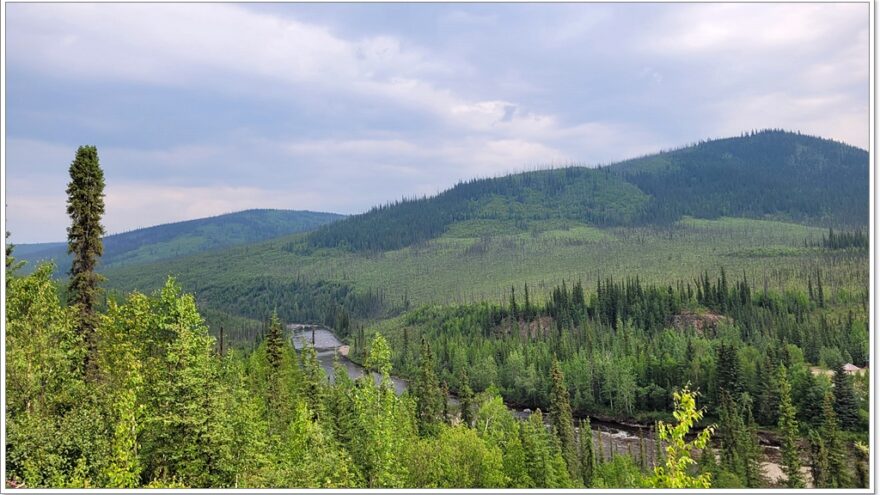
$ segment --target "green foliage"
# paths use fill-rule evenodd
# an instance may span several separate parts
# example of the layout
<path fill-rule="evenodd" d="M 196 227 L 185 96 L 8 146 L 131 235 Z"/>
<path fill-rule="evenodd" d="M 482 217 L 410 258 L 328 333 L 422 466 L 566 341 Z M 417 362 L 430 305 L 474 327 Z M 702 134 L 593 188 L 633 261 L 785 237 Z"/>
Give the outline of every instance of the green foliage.
<path fill-rule="evenodd" d="M 787 370 L 784 365 L 780 365 L 778 371 L 778 380 L 780 393 L 779 408 L 779 429 L 782 436 L 782 469 L 786 476 L 786 487 L 791 488 L 804 488 L 804 481 L 800 471 L 801 463 L 797 442 L 798 434 L 798 424 L 796 418 L 796 410 L 791 398 L 791 387 L 789 383 Z"/>
<path fill-rule="evenodd" d="M 277 312 L 273 311 L 272 315 L 269 321 L 268 327 L 268 331 L 266 335 L 266 351 L 268 361 L 274 372 L 277 372 L 281 365 L 282 356 L 284 341 L 282 325 L 278 317 Z"/>
<path fill-rule="evenodd" d="M 7 284 L 6 286 L 8 291 L 9 282 L 8 282 L 24 264 L 24 261 L 16 261 L 13 255 L 13 251 L 15 250 L 15 245 L 7 241 L 11 233 L 7 231 L 5 235 L 6 240 L 5 249 L 5 269 Z"/>
<path fill-rule="evenodd" d="M 688 443 L 684 436 L 701 417 L 685 390 L 676 400 L 678 425 L 661 425 L 666 456 L 653 476 L 645 476 L 635 458 L 612 453 L 596 464 L 588 420 L 581 423 L 577 441 L 572 434 L 578 477 L 572 477 L 564 446 L 566 406 L 570 389 L 581 390 L 569 380 L 582 365 L 553 358 L 550 347 L 564 356 L 577 355 L 558 343 L 527 357 L 536 366 L 539 354 L 550 364 L 546 387 L 553 409 L 553 428 L 547 429 L 540 411 L 519 422 L 494 391 L 470 397 L 469 420 L 450 426 L 436 420 L 434 431 L 419 432 L 416 402 L 409 395 L 396 396 L 390 381 L 394 345 L 378 333 L 372 340 L 366 362 L 381 374 L 379 382 L 369 375 L 352 382 L 338 361 L 336 381 L 328 385 L 312 348 L 307 345 L 297 359 L 289 339 L 277 341 L 277 366 L 271 363 L 267 340 L 251 353 L 233 350 L 220 357 L 191 298 L 171 280 L 152 297 L 133 292 L 124 301 L 110 300 L 97 329 L 97 378 L 87 386 L 78 368 L 85 348 L 74 329 L 75 311 L 61 306 L 49 265 L 26 277 L 12 277 L 7 305 L 7 466 L 9 481 L 32 487 L 347 487 L 579 487 L 706 486 L 708 472 L 717 473 L 717 486 L 746 485 L 749 448 L 755 434 L 744 393 L 741 408 L 723 403 L 722 450 L 732 446 L 719 467 L 713 468 L 708 455 L 696 467 L 689 452 L 707 447 L 708 428 Z M 829 452 L 829 472 L 849 461 L 845 453 L 835 460 L 833 451 L 845 452 L 836 432 L 833 398 L 827 397 L 822 437 Z M 669 341 L 675 334 L 660 330 L 662 348 L 676 343 L 683 355 L 713 357 L 723 354 L 692 334 Z M 619 324 L 613 340 L 590 336 L 597 349 L 618 341 L 621 349 L 634 352 L 636 334 L 630 324 Z M 796 347 L 788 346 L 772 351 L 774 359 L 800 369 L 805 367 Z M 572 292 L 559 290 L 552 306 L 558 314 L 571 314 Z M 466 392 L 469 386 L 465 362 L 451 378 Z M 430 363 L 435 357 L 426 337 L 420 364 Z M 783 405 L 791 392 L 786 378 L 780 380 Z M 746 388 L 754 387 L 744 378 L 755 371 L 743 365 L 739 372 Z M 571 318 L 587 325 L 590 305 L 585 302 L 584 315 Z M 861 482 L 839 477 L 836 487 Z M 442 347 L 441 355 L 459 347 Z M 693 469 L 700 467 L 707 473 L 694 475 Z"/>
<path fill-rule="evenodd" d="M 852 481 L 851 476 L 850 461 L 842 435 L 838 428 L 838 417 L 834 409 L 835 399 L 834 394 L 837 390 L 835 389 L 834 393 L 830 391 L 826 394 L 823 403 L 823 421 L 821 429 L 821 439 L 825 452 L 821 448 L 817 454 L 817 459 L 821 476 L 822 485 L 814 482 L 815 486 L 826 488 L 842 488 L 851 486 Z M 824 467 L 825 471 L 821 472 Z"/>
<path fill-rule="evenodd" d="M 829 457 L 824 438 L 816 431 L 812 429 L 809 431 L 810 457 L 810 466 L 813 486 L 816 488 L 826 488 L 830 487 L 829 479 L 830 473 Z"/>
<path fill-rule="evenodd" d="M 675 489 L 690 488 L 709 488 L 711 484 L 711 477 L 707 472 L 693 477 L 688 472 L 689 468 L 696 463 L 690 456 L 692 450 L 706 448 L 715 427 L 710 425 L 697 434 L 695 438 L 689 442 L 685 439 L 690 431 L 703 417 L 703 412 L 696 408 L 695 394 L 686 387 L 674 394 L 675 408 L 673 415 L 678 424 L 673 425 L 658 421 L 658 432 L 660 440 L 666 442 L 665 453 L 665 464 L 655 467 L 654 474 L 650 485 L 655 488 L 671 488 Z"/>
<path fill-rule="evenodd" d="M 451 427 L 445 425 L 440 427 L 436 436 L 421 439 L 411 445 L 405 461 L 409 472 L 409 478 L 406 485 L 424 488 L 482 488 L 503 487 L 507 485 L 507 479 L 504 472 L 502 450 L 496 446 L 491 446 L 472 429 L 459 425 Z"/>
<path fill-rule="evenodd" d="M 569 397 L 568 389 L 565 384 L 564 376 L 559 363 L 554 357 L 551 367 L 552 386 L 550 407 L 551 421 L 559 441 L 564 458 L 568 467 L 569 473 L 573 479 L 580 477 L 574 427 Z"/>
<path fill-rule="evenodd" d="M 524 231 L 529 221 L 551 219 L 575 220 L 600 225 L 629 223 L 640 215 L 648 199 L 640 190 L 609 171 L 577 167 L 561 169 L 546 170 L 464 182 L 434 197 L 399 201 L 375 208 L 366 213 L 350 217 L 332 226 L 322 227 L 309 236 L 308 243 L 311 248 L 340 248 L 361 251 L 383 251 L 397 249 L 444 235 L 453 223 L 463 221 L 495 220 L 510 221 Z M 452 235 L 460 235 L 459 228 Z"/>
<path fill-rule="evenodd" d="M 575 486 L 575 481 L 571 479 L 566 462 L 563 456 L 558 440 L 548 432 L 544 425 L 542 412 L 539 410 L 529 416 L 528 420 L 520 425 L 521 443 L 525 453 L 525 461 L 526 471 L 534 487 L 563 488 L 570 488 Z"/>
<path fill-rule="evenodd" d="M 322 228 L 310 235 L 308 242 L 311 247 L 352 249 L 358 251 L 388 251 L 416 244 L 441 236 L 457 221 L 501 220 L 525 228 L 528 221 L 539 219 L 575 220 L 594 225 L 612 225 L 672 222 L 686 215 L 708 218 L 735 216 L 759 218 L 771 215 L 801 221 L 833 220 L 861 225 L 867 224 L 867 152 L 843 144 L 787 132 L 768 130 L 748 136 L 702 142 L 697 145 L 596 169 L 577 167 L 529 172 L 502 177 L 464 182 L 434 197 L 404 200 L 382 206 Z"/>
<path fill-rule="evenodd" d="M 579 433 L 578 440 L 580 468 L 580 473 L 585 487 L 590 487 L 594 486 L 594 479 L 596 476 L 597 465 L 593 445 L 592 430 L 589 417 L 580 421 L 578 432 Z"/>
<path fill-rule="evenodd" d="M 444 405 L 446 398 L 442 395 L 435 369 L 435 362 L 429 343 L 423 339 L 421 345 L 419 371 L 411 386 L 411 391 L 415 400 L 418 427 L 420 435 L 429 435 L 435 433 L 437 428 L 444 418 L 442 417 Z"/>
<path fill-rule="evenodd" d="M 106 445 L 94 446 L 92 434 L 100 436 L 103 431 L 101 418 L 87 408 L 85 401 L 87 390 L 80 373 L 83 355 L 81 337 L 75 330 L 76 312 L 60 305 L 55 284 L 51 281 L 52 265 L 41 265 L 32 275 L 7 279 L 6 308 L 6 408 L 7 434 L 6 459 L 7 478 L 29 486 L 83 486 L 86 482 L 83 476 L 92 478 L 99 469 L 95 469 L 89 474 L 77 469 L 81 457 L 90 454 L 89 446 L 94 447 L 98 456 Z M 91 430 L 78 431 L 77 427 L 94 428 L 94 434 Z"/>
<path fill-rule="evenodd" d="M 761 465 L 762 452 L 757 434 L 757 428 L 751 413 L 751 398 L 746 394 L 741 395 L 736 403 L 727 392 L 722 392 L 722 396 L 717 433 L 720 450 L 721 464 L 727 472 L 741 482 L 743 486 L 753 488 L 765 486 Z M 733 483 L 731 478 L 727 484 Z M 712 485 L 718 486 L 718 482 Z"/>
<path fill-rule="evenodd" d="M 369 370 L 379 373 L 385 380 L 390 375 L 391 367 L 391 350 L 385 337 L 381 334 L 376 334 L 370 345 L 369 353 L 365 362 L 365 367 Z"/>
<path fill-rule="evenodd" d="M 609 460 L 598 465 L 593 476 L 594 482 L 592 486 L 596 488 L 648 488 L 652 487 L 650 478 L 644 476 L 639 465 L 629 456 L 614 456 Z"/>
<path fill-rule="evenodd" d="M 482 402 L 476 415 L 474 428 L 490 447 L 497 447 L 503 454 L 503 473 L 507 486 L 524 488 L 535 485 L 526 469 L 526 455 L 520 435 L 520 424 L 505 405 L 500 397 L 495 395 Z"/>
<path fill-rule="evenodd" d="M 771 290 L 781 293 L 787 288 L 805 289 L 809 272 L 815 277 L 815 265 L 835 265 L 835 271 L 823 274 L 823 285 L 845 288 L 852 305 L 867 301 L 867 254 L 809 249 L 784 260 L 732 257 L 727 253 L 756 246 L 791 246 L 801 244 L 805 237 L 819 237 L 824 230 L 780 222 L 724 218 L 716 220 L 685 220 L 666 227 L 604 228 L 600 239 L 574 229 L 549 231 L 544 234 L 567 234 L 565 241 L 544 235 L 498 236 L 486 240 L 439 238 L 425 244 L 379 254 L 349 252 L 337 249 L 319 250 L 310 253 L 284 251 L 285 244 L 305 242 L 300 235 L 259 244 L 167 260 L 159 264 L 135 264 L 107 269 L 108 288 L 124 291 L 158 289 L 164 282 L 164 275 L 172 272 L 186 290 L 195 293 L 216 336 L 220 322 L 211 314 L 219 311 L 261 320 L 277 306 L 281 318 L 287 321 L 324 323 L 336 329 L 342 337 L 352 334 L 341 325 L 343 309 L 354 319 L 383 319 L 405 310 L 407 301 L 414 307 L 428 303 L 462 303 L 468 301 L 500 301 L 501 291 L 517 285 L 517 292 L 528 282 L 532 302 L 547 300 L 554 280 L 583 281 L 638 274 L 643 284 L 666 284 L 673 280 L 691 281 L 720 262 L 730 273 L 744 274 L 759 286 L 765 277 Z M 486 246 L 483 253 L 467 252 L 479 242 Z M 237 328 L 226 325 L 227 334 L 232 336 Z"/>
<path fill-rule="evenodd" d="M 827 238 L 823 235 L 821 243 L 822 246 L 829 249 L 843 249 L 854 248 L 867 250 L 869 246 L 869 236 L 860 229 L 849 232 L 841 232 L 835 233 L 833 228 L 829 228 L 828 236 Z"/>
<path fill-rule="evenodd" d="M 97 344 L 95 334 L 99 319 L 95 311 L 101 292 L 98 284 L 103 280 L 96 270 L 98 261 L 103 253 L 102 237 L 104 229 L 100 222 L 104 212 L 104 175 L 99 163 L 96 146 L 80 146 L 69 170 L 71 180 L 67 188 L 67 212 L 71 219 L 71 225 L 68 229 L 68 253 L 73 255 L 68 288 L 70 295 L 68 300 L 77 306 L 79 313 L 77 327 L 87 347 L 86 362 L 86 370 L 90 376 L 94 374 Z"/>
<path fill-rule="evenodd" d="M 868 188 L 865 180 L 867 155 L 865 151 L 845 144 L 804 135 L 776 130 L 766 130 L 744 136 L 702 142 L 697 145 L 626 162 L 616 166 L 629 180 L 652 198 L 645 217 L 653 221 L 678 218 L 681 214 L 711 219 L 721 216 L 763 217 L 770 215 L 799 220 L 831 220 L 849 225 L 863 225 L 867 223 Z"/>
<path fill-rule="evenodd" d="M 691 382 L 695 388 L 708 391 L 705 404 L 715 413 L 720 405 L 719 388 L 755 398 L 754 415 L 757 424 L 774 427 L 778 421 L 779 388 L 776 367 L 781 361 L 791 365 L 794 404 L 809 404 L 798 415 L 818 425 L 821 415 L 821 398 L 827 385 L 810 374 L 806 353 L 800 346 L 809 347 L 811 339 L 854 350 L 866 344 L 852 336 L 865 334 L 864 319 L 855 324 L 844 318 L 827 318 L 829 310 L 801 305 L 799 296 L 783 301 L 774 290 L 765 295 L 753 289 L 748 279 L 711 278 L 705 274 L 692 283 L 681 281 L 664 286 L 644 284 L 636 278 L 623 281 L 599 280 L 589 294 L 579 282 L 550 289 L 551 299 L 531 306 L 532 320 L 513 320 L 509 298 L 501 305 L 485 303 L 440 307 L 423 307 L 366 330 L 366 334 L 380 330 L 391 344 L 393 365 L 402 376 L 415 377 L 418 371 L 401 351 L 406 334 L 419 333 L 436 352 L 438 376 L 463 398 L 464 384 L 480 390 L 494 383 L 506 401 L 518 407 L 551 409 L 554 391 L 551 369 L 554 354 L 559 362 L 573 415 L 597 414 L 621 417 L 651 417 L 672 407 L 671 396 L 676 387 Z M 474 379 L 462 379 L 465 370 L 473 373 Z"/>
<path fill-rule="evenodd" d="M 357 477 L 351 470 L 352 462 L 347 452 L 341 450 L 317 421 L 313 419 L 314 414 L 304 402 L 298 402 L 292 420 L 277 447 L 275 464 L 265 483 L 269 486 L 300 488 L 343 488 L 357 485 Z"/>
<path fill-rule="evenodd" d="M 835 370 L 833 384 L 834 382 L 834 410 L 842 429 L 849 430 L 853 429 L 859 424 L 858 405 L 854 391 L 851 377 L 847 375 L 843 368 L 843 363 L 838 363 Z"/>

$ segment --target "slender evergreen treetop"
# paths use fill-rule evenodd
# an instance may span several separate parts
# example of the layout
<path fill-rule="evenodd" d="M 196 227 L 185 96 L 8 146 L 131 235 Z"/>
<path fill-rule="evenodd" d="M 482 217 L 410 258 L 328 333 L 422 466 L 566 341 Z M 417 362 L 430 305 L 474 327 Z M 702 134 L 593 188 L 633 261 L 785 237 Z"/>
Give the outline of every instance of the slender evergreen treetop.
<path fill-rule="evenodd" d="M 104 175 L 100 166 L 96 146 L 80 146 L 69 170 L 71 180 L 67 188 L 67 212 L 71 219 L 71 224 L 68 228 L 68 253 L 72 254 L 69 289 L 71 303 L 77 305 L 79 312 L 78 329 L 87 347 L 86 370 L 93 371 L 96 345 L 95 338 L 95 329 L 97 325 L 97 317 L 95 309 L 100 293 L 99 283 L 103 279 L 95 270 L 99 259 L 103 253 L 103 244 L 102 237 L 105 231 L 100 222 L 105 210 L 104 199 Z"/>

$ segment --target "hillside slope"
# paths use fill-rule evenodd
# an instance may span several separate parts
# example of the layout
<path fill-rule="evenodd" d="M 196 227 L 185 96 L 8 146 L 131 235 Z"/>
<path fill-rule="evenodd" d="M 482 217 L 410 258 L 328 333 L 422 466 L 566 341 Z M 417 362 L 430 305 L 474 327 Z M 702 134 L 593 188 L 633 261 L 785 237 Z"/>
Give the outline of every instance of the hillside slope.
<path fill-rule="evenodd" d="M 542 299 L 553 282 L 639 275 L 642 281 L 662 284 L 674 280 L 694 280 L 706 271 L 716 275 L 721 267 L 779 290 L 804 286 L 822 267 L 837 267 L 822 277 L 827 291 L 843 298 L 860 299 L 867 283 L 867 249 L 827 249 L 820 242 L 830 223 L 837 230 L 867 222 L 867 153 L 838 143 L 794 134 L 769 132 L 742 138 L 714 141 L 596 169 L 579 167 L 524 173 L 493 179 L 473 180 L 433 197 L 384 206 L 312 231 L 156 263 L 115 266 L 106 271 L 108 289 L 122 291 L 160 288 L 168 275 L 174 275 L 186 290 L 195 293 L 200 306 L 218 316 L 229 314 L 259 320 L 276 309 L 286 321 L 321 321 L 334 325 L 349 318 L 382 318 L 417 305 L 507 299 L 512 286 L 530 285 L 534 301 Z M 699 167 L 699 163 L 709 164 L 693 173 L 694 183 L 689 185 L 678 171 Z M 745 172 L 748 167 L 768 169 L 756 171 L 754 181 Z M 657 192 L 664 182 L 676 194 Z M 730 173 L 724 175 L 721 163 L 732 163 Z M 801 206 L 798 194 L 803 194 L 811 203 Z"/>
<path fill-rule="evenodd" d="M 262 241 L 289 234 L 311 230 L 345 217 L 338 214 L 306 211 L 255 209 L 212 217 L 159 225 L 104 237 L 104 252 L 99 269 L 136 263 L 143 263 L 199 253 L 220 248 Z M 70 263 L 66 243 L 58 243 L 28 244 L 15 245 L 15 257 L 28 262 L 29 267 L 39 261 L 52 260 L 57 264 L 57 273 L 67 273 Z"/>
<path fill-rule="evenodd" d="M 811 224 L 857 226 L 867 225 L 869 192 L 868 153 L 864 150 L 833 141 L 783 131 L 765 131 L 746 136 L 709 141 L 693 146 L 619 163 L 611 168 L 652 198 L 642 220 L 648 222 L 674 221 L 685 215 L 706 218 L 729 216 L 758 218 L 769 217 Z"/>
<path fill-rule="evenodd" d="M 512 221 L 522 230 L 527 230 L 530 220 L 562 219 L 578 221 L 594 226 L 667 224 L 688 216 L 711 219 L 723 216 L 776 219 L 816 225 L 861 226 L 868 223 L 868 153 L 863 150 L 825 139 L 782 131 L 763 131 L 739 137 L 709 141 L 676 150 L 651 155 L 596 169 L 581 167 L 536 171 L 461 183 L 437 196 L 396 202 L 318 229 L 309 236 L 309 246 L 379 251 L 397 249 L 441 236 L 456 222 L 487 219 Z"/>

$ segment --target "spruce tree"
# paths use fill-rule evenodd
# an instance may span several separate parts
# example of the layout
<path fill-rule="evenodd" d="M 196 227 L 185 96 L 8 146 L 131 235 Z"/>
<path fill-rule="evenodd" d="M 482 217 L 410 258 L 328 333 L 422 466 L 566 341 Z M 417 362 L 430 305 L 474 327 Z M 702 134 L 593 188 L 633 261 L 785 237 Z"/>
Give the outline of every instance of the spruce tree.
<path fill-rule="evenodd" d="M 722 341 L 718 349 L 717 354 L 716 369 L 718 398 L 720 403 L 724 393 L 728 394 L 731 400 L 737 399 L 742 392 L 743 388 L 741 382 L 739 359 L 737 353 L 737 348 L 733 345 L 727 345 Z"/>
<path fill-rule="evenodd" d="M 90 377 L 97 371 L 96 356 L 96 329 L 99 319 L 96 309 L 101 293 L 99 283 L 104 279 L 95 271 L 99 259 L 103 252 L 103 240 L 104 229 L 100 222 L 105 210 L 104 199 L 104 178 L 95 146 L 80 146 L 69 170 L 71 180 L 67 188 L 67 212 L 71 219 L 71 224 L 68 228 L 68 253 L 73 255 L 68 289 L 70 302 L 76 305 L 78 312 L 77 328 L 86 347 L 85 368 Z"/>
<path fill-rule="evenodd" d="M 738 474 L 740 463 L 740 451 L 738 442 L 741 437 L 741 433 L 744 428 L 741 416 L 739 414 L 730 395 L 726 390 L 722 390 L 719 414 L 719 424 L 717 432 L 717 437 L 719 442 L 721 463 L 729 470 Z"/>
<path fill-rule="evenodd" d="M 593 446 L 593 440 L 590 419 L 588 417 L 580 421 L 578 439 L 579 446 L 580 468 L 581 478 L 585 487 L 589 488 L 593 486 L 593 479 L 596 468 L 596 459 Z"/>
<path fill-rule="evenodd" d="M 551 370 L 552 385 L 550 411 L 552 423 L 559 439 L 562 452 L 572 478 L 577 478 L 577 457 L 573 421 L 568 390 L 565 384 L 564 375 L 558 361 L 554 356 L 552 361 Z"/>
<path fill-rule="evenodd" d="M 821 435 L 813 429 L 809 430 L 810 454 L 810 465 L 814 488 L 826 488 L 830 487 L 828 482 L 829 470 L 829 458 L 825 443 Z"/>
<path fill-rule="evenodd" d="M 861 488 L 868 488 L 870 481 L 870 453 L 869 446 L 861 442 L 856 442 L 854 446 L 855 447 L 856 459 L 855 467 L 856 471 L 856 487 Z"/>
<path fill-rule="evenodd" d="M 834 386 L 834 409 L 841 428 L 848 430 L 852 430 L 857 426 L 859 421 L 858 412 L 858 407 L 852 383 L 852 378 L 846 374 L 841 363 L 837 364 L 833 380 Z"/>
<path fill-rule="evenodd" d="M 266 351 L 267 359 L 274 373 L 277 373 L 281 366 L 282 360 L 283 344 L 282 325 L 276 311 L 273 311 L 269 321 L 268 328 L 266 335 Z"/>
<path fill-rule="evenodd" d="M 790 488 L 804 488 L 804 481 L 800 472 L 801 465 L 797 443 L 798 433 L 798 424 L 796 418 L 796 410 L 791 398 L 791 387 L 788 380 L 787 371 L 784 365 L 780 365 L 778 372 L 778 380 L 780 392 L 779 411 L 779 429 L 782 436 L 782 468 L 787 477 L 786 486 Z"/>
<path fill-rule="evenodd" d="M 515 294 L 515 288 L 511 285 L 510 302 L 510 315 L 512 320 L 517 320 L 519 316 L 518 306 L 517 306 Z"/>
<path fill-rule="evenodd" d="M 743 466 L 743 478 L 747 487 L 754 488 L 758 488 L 765 485 L 765 480 L 761 463 L 763 458 L 763 454 L 758 435 L 756 422 L 752 413 L 751 400 L 747 394 L 743 394 L 743 403 L 742 407 L 745 415 L 745 428 L 742 432 L 743 437 L 740 442 L 741 448 L 741 455 Z"/>
<path fill-rule="evenodd" d="M 429 344 L 423 336 L 421 344 L 419 370 L 413 385 L 412 389 L 416 404 L 416 417 L 419 433 L 424 436 L 436 433 L 439 424 L 443 413 L 444 401 L 436 374 L 434 358 Z"/>
<path fill-rule="evenodd" d="M 762 424 L 769 425 L 778 423 L 779 407 L 779 392 L 778 371 L 769 352 L 764 358 L 763 366 L 760 371 L 759 380 L 759 399 L 758 416 Z"/>
<path fill-rule="evenodd" d="M 305 345 L 299 354 L 300 362 L 300 366 L 302 373 L 301 393 L 305 399 L 310 411 L 313 415 L 313 419 L 320 419 L 326 411 L 325 385 L 327 380 L 326 374 L 320 364 L 315 347 L 311 345 Z"/>
<path fill-rule="evenodd" d="M 823 403 L 823 421 L 821 432 L 827 453 L 828 473 L 826 477 L 827 487 L 832 488 L 847 488 L 851 483 L 851 478 L 847 452 L 843 439 L 839 430 L 838 418 L 834 409 L 835 401 L 833 394 L 829 391 L 825 396 Z"/>

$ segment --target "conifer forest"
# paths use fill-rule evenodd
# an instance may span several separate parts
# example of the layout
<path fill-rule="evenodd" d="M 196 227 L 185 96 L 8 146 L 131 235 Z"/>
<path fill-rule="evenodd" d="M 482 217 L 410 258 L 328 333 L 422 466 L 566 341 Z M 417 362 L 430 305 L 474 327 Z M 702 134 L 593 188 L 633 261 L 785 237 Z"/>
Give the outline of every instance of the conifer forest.
<path fill-rule="evenodd" d="M 876 196 L 873 2 L 594 1 L 578 2 L 127 2 L 4 0 L 0 33 L 0 173 L 5 262 L 2 273 L 0 493 L 394 492 L 750 492 L 796 491 L 869 493 L 875 484 Z"/>

